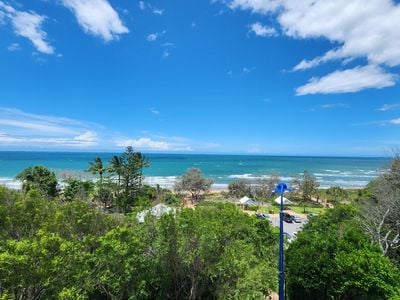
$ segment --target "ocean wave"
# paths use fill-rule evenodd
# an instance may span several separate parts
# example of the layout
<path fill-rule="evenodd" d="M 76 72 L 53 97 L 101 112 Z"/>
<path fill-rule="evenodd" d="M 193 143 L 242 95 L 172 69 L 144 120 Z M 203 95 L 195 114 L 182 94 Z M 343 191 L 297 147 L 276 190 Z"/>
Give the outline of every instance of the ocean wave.
<path fill-rule="evenodd" d="M 162 187 L 166 188 L 170 188 L 174 186 L 176 182 L 179 177 L 177 176 L 150 176 L 144 178 L 144 182 L 152 186 L 159 185 Z"/>
<path fill-rule="evenodd" d="M 18 180 L 13 179 L 15 178 L 7 177 L 0 177 L 0 185 L 6 186 L 7 187 L 11 189 L 21 189 L 22 185 L 22 183 Z"/>
<path fill-rule="evenodd" d="M 377 176 L 371 175 L 365 175 L 349 172 L 344 172 L 340 173 L 333 174 L 325 173 L 314 173 L 313 172 L 314 176 L 321 177 L 340 177 L 361 178 L 368 178 L 372 179 L 376 177 Z"/>

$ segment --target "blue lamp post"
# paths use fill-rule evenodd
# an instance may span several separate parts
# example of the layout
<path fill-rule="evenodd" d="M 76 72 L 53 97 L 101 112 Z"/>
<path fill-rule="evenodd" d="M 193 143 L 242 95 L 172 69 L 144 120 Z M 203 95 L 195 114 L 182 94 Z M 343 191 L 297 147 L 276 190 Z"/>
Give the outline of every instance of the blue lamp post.
<path fill-rule="evenodd" d="M 287 184 L 283 182 L 280 182 L 277 186 L 274 192 L 281 195 L 280 208 L 280 226 L 279 247 L 279 300 L 284 300 L 284 250 L 283 245 L 284 247 L 283 232 L 283 196 L 284 192 L 288 192 L 291 191 L 287 186 Z"/>

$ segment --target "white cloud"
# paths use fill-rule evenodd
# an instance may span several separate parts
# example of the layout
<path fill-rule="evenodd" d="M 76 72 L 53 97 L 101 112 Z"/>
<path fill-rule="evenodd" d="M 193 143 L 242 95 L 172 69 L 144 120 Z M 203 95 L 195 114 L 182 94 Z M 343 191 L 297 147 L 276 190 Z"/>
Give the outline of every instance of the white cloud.
<path fill-rule="evenodd" d="M 116 146 L 121 147 L 126 147 L 131 146 L 135 148 L 149 150 L 175 150 L 175 148 L 170 144 L 164 141 L 156 141 L 149 138 L 141 138 L 137 139 L 132 139 L 120 140 L 116 141 Z"/>
<path fill-rule="evenodd" d="M 0 107 L 0 148 L 5 148 L 16 145 L 20 147 L 34 148 L 85 148 L 97 146 L 99 141 L 96 130 L 100 130 L 104 127 L 93 123 L 61 117 L 42 115 L 27 113 L 17 109 Z"/>
<path fill-rule="evenodd" d="M 129 29 L 125 26 L 119 17 L 118 13 L 114 10 L 107 0 L 62 0 L 63 5 L 71 10 L 75 15 L 78 22 L 85 32 L 96 36 L 100 36 L 104 41 L 111 41 L 119 38 L 121 34 L 129 33 Z"/>
<path fill-rule="evenodd" d="M 146 7 L 144 2 L 143 1 L 139 1 L 139 9 L 141 10 L 145 10 Z"/>
<path fill-rule="evenodd" d="M 150 108 L 150 112 L 156 115 L 159 115 L 160 113 L 160 111 L 154 108 Z"/>
<path fill-rule="evenodd" d="M 250 32 L 253 32 L 256 36 L 265 37 L 269 36 L 273 36 L 277 34 L 276 30 L 274 28 L 268 27 L 264 25 L 259 22 L 257 22 L 250 25 L 249 24 L 250 30 Z"/>
<path fill-rule="evenodd" d="M 311 78 L 308 83 L 296 89 L 296 94 L 299 95 L 315 94 L 344 93 L 356 92 L 364 89 L 373 88 L 382 88 L 392 86 L 395 84 L 395 76 L 392 74 L 386 73 L 379 67 L 371 65 L 368 65 L 363 67 L 358 67 L 341 71 L 336 71 L 320 78 Z"/>
<path fill-rule="evenodd" d="M 149 34 L 146 38 L 147 41 L 152 42 L 156 41 L 158 39 L 159 35 L 158 33 L 151 33 L 153 34 Z"/>
<path fill-rule="evenodd" d="M 17 43 L 14 43 L 10 44 L 7 48 L 8 50 L 12 52 L 17 51 L 21 49 L 20 45 Z"/>
<path fill-rule="evenodd" d="M 167 49 L 165 49 L 162 54 L 162 58 L 164 59 L 168 58 L 171 54 L 169 50 Z"/>
<path fill-rule="evenodd" d="M 400 109 L 400 103 L 396 103 L 398 104 L 385 104 L 377 110 L 380 111 L 384 112 L 387 111 L 391 111 Z"/>
<path fill-rule="evenodd" d="M 164 11 L 165 10 L 154 8 L 153 8 L 152 12 L 157 15 L 163 15 Z"/>
<path fill-rule="evenodd" d="M 232 9 L 237 9 L 237 8 L 245 10 L 250 10 L 253 12 L 260 13 L 264 14 L 274 10 L 277 9 L 281 2 L 282 1 L 268 0 L 233 0 L 229 2 L 229 7 Z"/>
<path fill-rule="evenodd" d="M 355 0 L 351 1 L 345 0 L 328 1 L 324 0 L 227 0 L 226 2 L 231 9 L 249 10 L 255 13 L 266 14 L 274 14 L 283 34 L 296 39 L 314 39 L 321 38 L 329 40 L 334 45 L 331 49 L 317 57 L 309 59 L 304 59 L 292 69 L 295 71 L 313 68 L 321 64 L 335 60 L 344 63 L 360 58 L 368 60 L 368 65 L 376 65 L 381 67 L 381 76 L 385 72 L 383 68 L 400 66 L 400 18 L 400 4 L 391 0 Z M 382 88 L 382 81 L 378 80 L 376 86 L 366 85 L 365 88 Z M 342 88 L 330 92 L 344 92 Z M 348 91 L 354 91 L 351 87 Z M 390 78 L 391 74 L 387 74 Z"/>
<path fill-rule="evenodd" d="M 146 38 L 147 41 L 152 42 L 156 41 L 157 40 L 164 35 L 167 31 L 165 30 L 161 31 L 163 32 L 156 33 L 158 32 L 149 34 Z"/>
<path fill-rule="evenodd" d="M 47 40 L 47 34 L 42 28 L 43 23 L 47 18 L 32 11 L 28 12 L 16 10 L 12 6 L 4 4 L 4 2 L 0 0 L 0 12 L 2 12 L 3 18 L 9 19 L 16 35 L 24 37 L 30 40 L 34 46 L 39 52 L 47 54 L 54 54 L 54 49 Z"/>
<path fill-rule="evenodd" d="M 396 118 L 398 119 L 393 119 L 388 122 L 389 124 L 396 125 L 400 125 L 400 118 Z"/>

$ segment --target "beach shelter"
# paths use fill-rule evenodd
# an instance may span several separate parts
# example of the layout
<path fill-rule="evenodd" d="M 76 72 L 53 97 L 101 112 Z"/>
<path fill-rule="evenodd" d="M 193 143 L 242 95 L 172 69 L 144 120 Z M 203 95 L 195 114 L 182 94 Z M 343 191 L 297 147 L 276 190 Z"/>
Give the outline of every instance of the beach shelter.
<path fill-rule="evenodd" d="M 239 201 L 240 204 L 246 206 L 255 206 L 257 205 L 256 201 L 255 201 L 252 199 L 246 196 L 242 198 Z"/>
<path fill-rule="evenodd" d="M 144 222 L 145 217 L 149 214 L 151 214 L 153 216 L 158 218 L 165 214 L 167 214 L 171 212 L 175 212 L 175 209 L 172 208 L 167 206 L 167 205 L 161 203 L 156 205 L 150 209 L 139 212 L 136 217 L 139 222 L 142 223 Z"/>
<path fill-rule="evenodd" d="M 283 198 L 283 205 L 289 205 L 294 204 L 291 201 L 284 197 Z M 279 197 L 281 196 L 277 197 L 274 201 L 276 204 L 280 204 L 281 202 L 281 197 Z"/>

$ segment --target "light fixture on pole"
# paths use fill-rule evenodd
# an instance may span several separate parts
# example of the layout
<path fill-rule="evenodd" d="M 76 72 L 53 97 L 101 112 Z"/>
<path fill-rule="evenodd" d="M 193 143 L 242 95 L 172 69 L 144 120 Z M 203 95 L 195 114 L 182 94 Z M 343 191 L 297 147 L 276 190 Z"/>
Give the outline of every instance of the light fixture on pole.
<path fill-rule="evenodd" d="M 283 245 L 284 247 L 283 232 L 283 193 L 288 192 L 292 191 L 288 188 L 286 183 L 282 182 L 280 182 L 277 186 L 274 192 L 280 194 L 281 196 L 280 207 L 280 225 L 279 246 L 279 300 L 284 300 L 284 279 L 285 281 L 284 272 L 284 250 Z"/>

